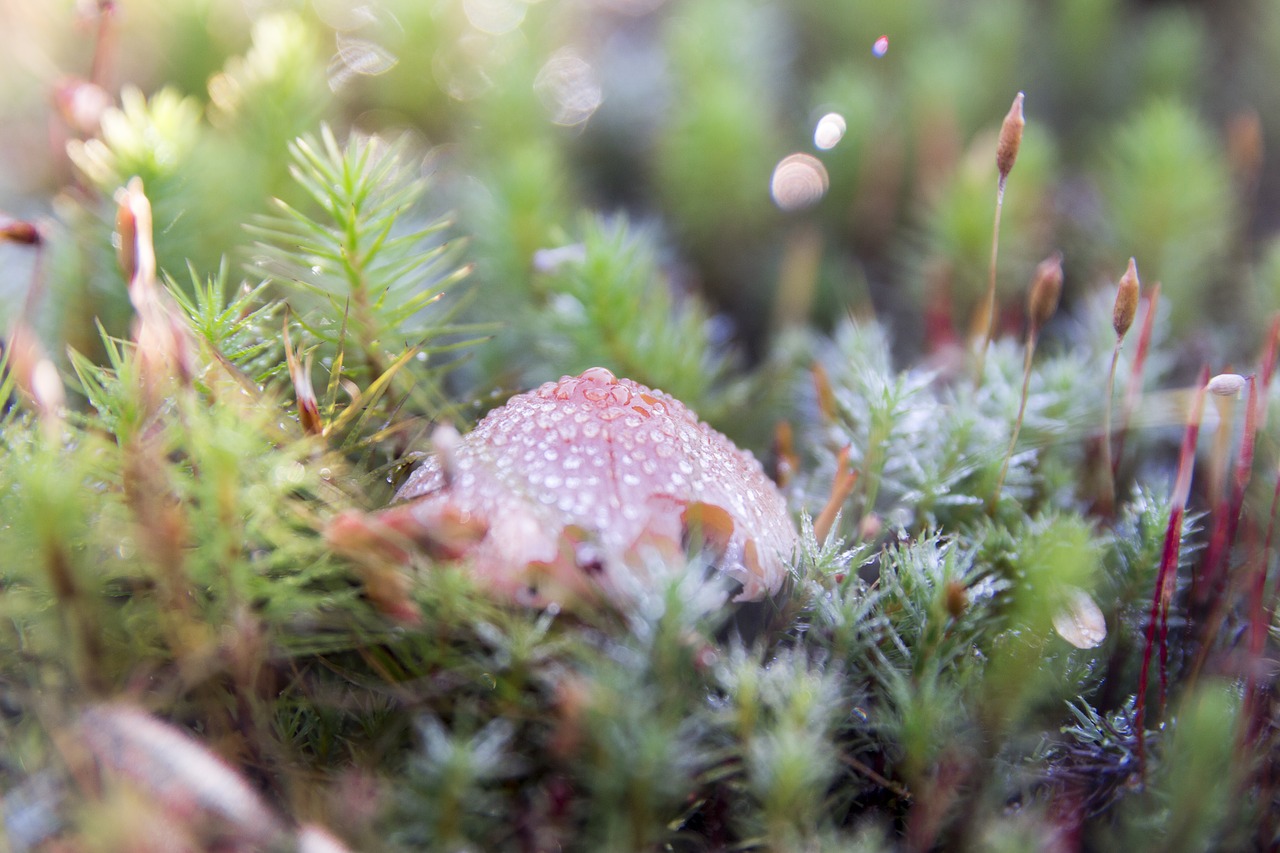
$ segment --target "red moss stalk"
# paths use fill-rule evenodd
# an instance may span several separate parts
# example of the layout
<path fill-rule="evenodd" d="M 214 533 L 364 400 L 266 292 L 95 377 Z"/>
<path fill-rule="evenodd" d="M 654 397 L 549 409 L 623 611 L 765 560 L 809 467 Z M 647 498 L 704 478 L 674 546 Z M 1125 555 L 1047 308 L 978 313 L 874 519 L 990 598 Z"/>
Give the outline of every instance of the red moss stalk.
<path fill-rule="evenodd" d="M 1244 427 L 1232 480 L 1230 494 L 1225 502 L 1219 501 L 1214 508 L 1214 526 L 1203 564 L 1202 595 L 1211 598 L 1221 594 L 1231 545 L 1235 540 L 1243 507 L 1244 493 L 1251 475 L 1259 417 L 1259 410 L 1256 377 L 1251 375 L 1242 381 L 1248 390 Z"/>
<path fill-rule="evenodd" d="M 1265 349 L 1260 364 L 1260 379 L 1257 391 L 1259 398 L 1259 414 L 1258 431 L 1265 429 L 1267 416 L 1269 391 L 1277 362 L 1280 357 L 1280 311 L 1272 319 L 1268 332 Z"/>
<path fill-rule="evenodd" d="M 1166 626 L 1161 635 L 1162 654 L 1160 703 L 1162 714 L 1167 692 L 1167 611 L 1174 589 L 1186 502 L 1189 495 L 1191 478 L 1209 374 L 1207 366 L 1202 369 L 1188 419 L 1180 454 L 1178 471 L 1171 499 L 1171 510 L 1162 549 L 1162 554 L 1148 619 L 1135 713 L 1135 725 L 1138 741 L 1137 755 L 1141 772 L 1145 775 L 1145 715 L 1150 665 L 1158 623 Z"/>
<path fill-rule="evenodd" d="M 1120 279 L 1113 307 L 1113 329 L 1116 335 L 1108 376 L 1104 409 L 1102 443 L 1105 483 L 1100 507 L 1108 516 L 1114 507 L 1115 495 L 1114 473 L 1115 467 L 1112 451 L 1112 414 L 1115 376 L 1123 341 L 1135 318 L 1139 299 L 1140 286 L 1135 259 L 1130 258 L 1126 271 Z"/>
<path fill-rule="evenodd" d="M 1115 450 L 1112 460 L 1112 472 L 1113 480 L 1117 473 L 1128 428 L 1141 391 L 1146 359 L 1149 351 L 1160 294 L 1160 285 L 1157 281 L 1150 289 L 1147 299 L 1147 307 L 1130 370 L 1130 377 L 1119 424 L 1116 430 Z"/>

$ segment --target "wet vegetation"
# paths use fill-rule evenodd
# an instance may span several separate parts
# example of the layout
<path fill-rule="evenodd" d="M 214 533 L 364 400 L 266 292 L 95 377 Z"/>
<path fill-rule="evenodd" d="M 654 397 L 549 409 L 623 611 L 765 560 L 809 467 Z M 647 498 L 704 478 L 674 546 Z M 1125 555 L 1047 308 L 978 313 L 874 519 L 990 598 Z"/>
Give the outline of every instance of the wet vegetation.
<path fill-rule="evenodd" d="M 1201 3 L 637 0 L 99 3 L 0 4 L 0 337 L 0 811 L 8 850 L 1263 850 L 1280 844 L 1280 726 L 1277 722 L 1280 277 L 1280 179 L 1264 144 L 1280 131 L 1280 5 L 1256 0 L 1223 13 Z M 781 591 L 764 602 L 736 603 L 701 551 L 661 558 L 627 601 L 516 606 L 439 553 L 334 548 L 333 522 L 382 509 L 449 423 L 463 431 L 511 395 L 597 365 L 673 395 L 758 458 L 781 488 L 800 537 Z"/>

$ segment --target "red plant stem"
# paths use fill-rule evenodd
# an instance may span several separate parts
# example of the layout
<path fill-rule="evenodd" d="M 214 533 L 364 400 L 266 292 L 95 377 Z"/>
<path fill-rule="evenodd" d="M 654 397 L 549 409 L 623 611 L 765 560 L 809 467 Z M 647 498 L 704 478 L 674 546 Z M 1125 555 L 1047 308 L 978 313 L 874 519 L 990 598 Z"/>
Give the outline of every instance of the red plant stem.
<path fill-rule="evenodd" d="M 1258 727 L 1251 731 L 1259 731 L 1262 723 L 1259 712 L 1261 705 L 1261 691 L 1255 683 L 1257 669 L 1261 663 L 1261 657 L 1268 628 L 1272 623 L 1277 605 L 1276 596 L 1280 589 L 1280 584 L 1272 593 L 1272 602 L 1269 608 L 1263 605 L 1269 558 L 1271 554 L 1277 507 L 1280 502 L 1280 471 L 1278 471 L 1267 519 L 1267 529 L 1263 549 L 1256 566 L 1251 604 L 1249 646 L 1249 657 L 1245 695 L 1251 706 L 1246 708 L 1250 722 Z"/>
<path fill-rule="evenodd" d="M 1263 558 L 1263 573 L 1265 579 L 1266 561 L 1271 553 L 1272 543 L 1275 524 L 1277 507 L 1280 503 L 1280 470 L 1278 470 L 1268 517 L 1267 533 L 1265 539 Z M 1270 611 L 1273 615 L 1280 602 L 1276 599 L 1280 594 L 1280 584 L 1273 592 L 1273 598 Z"/>
<path fill-rule="evenodd" d="M 1131 372 L 1120 422 L 1116 430 L 1114 452 L 1112 459 L 1112 473 L 1113 483 L 1121 460 L 1126 434 L 1138 396 L 1141 392 L 1145 363 L 1150 347 L 1155 319 L 1159 302 L 1160 285 L 1157 281 L 1150 289 L 1147 299 L 1147 307 L 1131 367 Z"/>
<path fill-rule="evenodd" d="M 1245 491 L 1251 475 L 1259 416 L 1259 405 L 1256 378 L 1253 374 L 1247 378 L 1248 388 L 1248 397 L 1243 431 L 1232 483 L 1231 492 L 1226 505 L 1226 512 L 1218 518 L 1205 558 L 1204 569 L 1204 594 L 1210 596 L 1220 594 L 1227 568 L 1231 545 L 1235 540 L 1243 507 Z"/>
<path fill-rule="evenodd" d="M 1243 736 L 1251 741 L 1260 729 L 1261 722 L 1258 711 L 1261 706 L 1262 692 L 1257 682 L 1259 668 L 1262 664 L 1262 654 L 1270 620 L 1268 611 L 1264 604 L 1268 556 L 1270 552 L 1271 524 L 1268 524 L 1267 547 L 1259 554 L 1251 548 L 1251 553 L 1256 558 L 1251 562 L 1252 572 L 1252 581 L 1249 599 L 1249 617 L 1248 652 L 1246 667 L 1244 716 Z M 1252 543 L 1256 547 L 1256 528 L 1250 524 L 1247 529 L 1253 534 Z M 1273 516 L 1275 508 L 1275 495 L 1280 495 L 1280 481 L 1270 508 Z"/>
<path fill-rule="evenodd" d="M 110 0 L 99 0 L 97 13 L 98 24 L 89 74 L 89 81 L 100 86 L 107 87 L 104 79 L 112 47 L 114 31 L 114 19 L 116 12 L 116 4 Z"/>
<path fill-rule="evenodd" d="M 1135 726 L 1137 733 L 1137 755 L 1141 774 L 1145 775 L 1145 714 L 1150 665 L 1159 617 L 1163 609 L 1167 617 L 1168 601 L 1172 596 L 1179 554 L 1185 506 L 1190 490 L 1191 477 L 1209 373 L 1207 365 L 1201 370 L 1180 453 L 1179 466 L 1171 499 L 1171 510 L 1165 538 L 1147 626 L 1135 713 Z M 1165 669 L 1167 634 L 1162 634 L 1162 680 L 1161 703 L 1163 713 L 1166 674 Z"/>
<path fill-rule="evenodd" d="M 1269 328 L 1266 346 L 1260 365 L 1260 382 L 1257 390 L 1259 395 L 1259 414 L 1258 431 L 1265 429 L 1268 408 L 1267 404 L 1271 382 L 1273 377 L 1278 357 L 1280 357 L 1280 311 L 1273 318 Z"/>

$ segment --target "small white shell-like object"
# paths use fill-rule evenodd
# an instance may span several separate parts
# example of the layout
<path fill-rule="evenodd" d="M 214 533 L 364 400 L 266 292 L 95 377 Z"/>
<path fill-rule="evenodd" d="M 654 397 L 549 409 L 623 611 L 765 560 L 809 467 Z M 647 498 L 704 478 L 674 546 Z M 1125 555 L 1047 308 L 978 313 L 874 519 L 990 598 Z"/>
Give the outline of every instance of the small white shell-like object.
<path fill-rule="evenodd" d="M 1065 606 L 1053 619 L 1053 625 L 1058 634 L 1069 643 L 1079 649 L 1095 648 L 1105 640 L 1107 635 L 1107 628 L 1104 614 L 1088 593 L 1080 588 L 1070 588 Z"/>

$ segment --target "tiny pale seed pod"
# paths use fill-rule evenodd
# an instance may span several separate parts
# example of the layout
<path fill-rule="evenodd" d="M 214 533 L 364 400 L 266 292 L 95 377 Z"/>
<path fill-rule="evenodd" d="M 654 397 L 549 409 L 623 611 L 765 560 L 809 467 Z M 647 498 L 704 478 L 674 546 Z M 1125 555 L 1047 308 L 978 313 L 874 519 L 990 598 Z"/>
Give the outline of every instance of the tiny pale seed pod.
<path fill-rule="evenodd" d="M 1246 383 L 1245 377 L 1232 373 L 1224 373 L 1216 376 L 1209 380 L 1206 387 L 1209 393 L 1222 397 L 1237 397 L 1245 387 Z"/>
<path fill-rule="evenodd" d="M 1135 259 L 1130 257 L 1127 269 L 1119 281 L 1113 312 L 1113 328 L 1119 338 L 1124 337 L 1134 321 L 1138 305 L 1140 284 Z"/>
<path fill-rule="evenodd" d="M 1070 588 L 1067 592 L 1066 601 L 1062 610 L 1053 617 L 1053 624 L 1057 633 L 1070 644 L 1080 649 L 1088 649 L 1097 647 L 1106 639 L 1107 631 L 1105 617 L 1100 608 L 1086 591 L 1076 588 Z"/>
<path fill-rule="evenodd" d="M 1059 303 L 1063 281 L 1062 256 L 1061 252 L 1055 252 L 1036 267 L 1028 299 L 1028 313 L 1032 329 L 1037 332 L 1045 325 L 1055 312 Z"/>
<path fill-rule="evenodd" d="M 1003 185 L 1014 165 L 1020 148 L 1025 122 L 1023 113 L 1024 93 L 1019 91 L 1003 121 L 998 140 L 997 163 L 999 178 Z"/>

